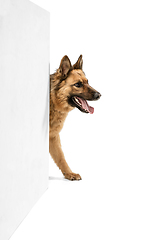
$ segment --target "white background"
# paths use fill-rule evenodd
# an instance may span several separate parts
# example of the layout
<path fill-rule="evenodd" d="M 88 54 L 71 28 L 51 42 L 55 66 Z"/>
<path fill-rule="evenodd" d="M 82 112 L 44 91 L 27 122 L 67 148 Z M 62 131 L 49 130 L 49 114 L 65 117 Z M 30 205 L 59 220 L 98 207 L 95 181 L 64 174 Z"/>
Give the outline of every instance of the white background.
<path fill-rule="evenodd" d="M 62 145 L 67 160 L 72 170 L 82 175 L 82 181 L 76 182 L 64 181 L 60 172 L 50 158 L 50 174 L 49 189 L 37 204 L 14 235 L 11 240 L 37 239 L 35 240 L 84 239 L 109 240 L 140 239 L 151 240 L 151 162 L 151 152 L 150 148 L 151 140 L 151 99 L 150 95 L 151 89 L 151 10 L 150 1 L 116 1 L 85 1 L 79 0 L 71 1 L 32 0 L 36 4 L 51 12 L 51 30 L 50 69 L 52 74 L 58 68 L 61 58 L 66 54 L 70 57 L 72 64 L 76 61 L 79 55 L 83 53 L 84 71 L 91 85 L 103 94 L 100 100 L 91 104 L 96 109 L 93 115 L 84 114 L 76 109 L 69 114 L 61 134 Z"/>
<path fill-rule="evenodd" d="M 48 150 L 49 146 L 48 121 L 48 110 L 49 62 L 49 14 L 45 11 L 29 1 L 13 0 L 0 0 L 0 240 L 8 240 L 16 228 L 35 204 L 39 198 L 45 192 L 48 187 L 48 170 L 49 154 Z"/>

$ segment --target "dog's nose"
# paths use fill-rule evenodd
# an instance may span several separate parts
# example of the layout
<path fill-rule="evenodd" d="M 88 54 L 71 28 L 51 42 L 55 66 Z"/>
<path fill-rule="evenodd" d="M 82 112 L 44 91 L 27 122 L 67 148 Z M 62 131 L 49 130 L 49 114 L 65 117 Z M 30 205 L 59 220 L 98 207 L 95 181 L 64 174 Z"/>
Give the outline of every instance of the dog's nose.
<path fill-rule="evenodd" d="M 97 100 L 101 97 L 101 94 L 99 92 L 95 92 L 94 95 L 94 99 Z"/>

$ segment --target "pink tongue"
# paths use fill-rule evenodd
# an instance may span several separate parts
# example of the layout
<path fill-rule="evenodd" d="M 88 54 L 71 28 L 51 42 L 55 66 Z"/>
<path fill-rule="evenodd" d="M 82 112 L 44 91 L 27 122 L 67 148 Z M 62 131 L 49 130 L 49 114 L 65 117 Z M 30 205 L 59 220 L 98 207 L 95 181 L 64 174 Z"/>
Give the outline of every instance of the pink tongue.
<path fill-rule="evenodd" d="M 94 112 L 94 108 L 88 105 L 87 101 L 81 98 L 77 97 L 79 101 L 82 105 L 82 108 L 86 110 L 91 114 L 95 113 Z"/>

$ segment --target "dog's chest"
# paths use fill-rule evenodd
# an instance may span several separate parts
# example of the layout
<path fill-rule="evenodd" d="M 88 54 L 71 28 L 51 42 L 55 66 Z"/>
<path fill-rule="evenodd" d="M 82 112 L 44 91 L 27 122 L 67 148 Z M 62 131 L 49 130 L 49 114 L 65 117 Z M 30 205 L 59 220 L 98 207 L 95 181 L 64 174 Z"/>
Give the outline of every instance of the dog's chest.
<path fill-rule="evenodd" d="M 55 132 L 59 133 L 61 130 L 63 126 L 65 120 L 67 116 L 67 113 L 63 113 L 59 111 L 54 111 L 52 117 L 51 115 L 50 124 L 50 130 L 51 132 Z"/>

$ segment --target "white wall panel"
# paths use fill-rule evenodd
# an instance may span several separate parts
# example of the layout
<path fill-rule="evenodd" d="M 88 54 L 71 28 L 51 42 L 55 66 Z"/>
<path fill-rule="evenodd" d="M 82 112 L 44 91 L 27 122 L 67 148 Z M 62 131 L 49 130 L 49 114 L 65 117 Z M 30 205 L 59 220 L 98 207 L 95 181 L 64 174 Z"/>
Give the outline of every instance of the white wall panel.
<path fill-rule="evenodd" d="M 48 184 L 48 171 L 49 143 L 48 132 L 49 127 L 48 122 L 48 105 L 49 73 L 49 13 L 27 0 L 0 0 L 0 239 L 7 240 L 11 235 L 29 211 L 34 204 L 47 188 Z"/>

